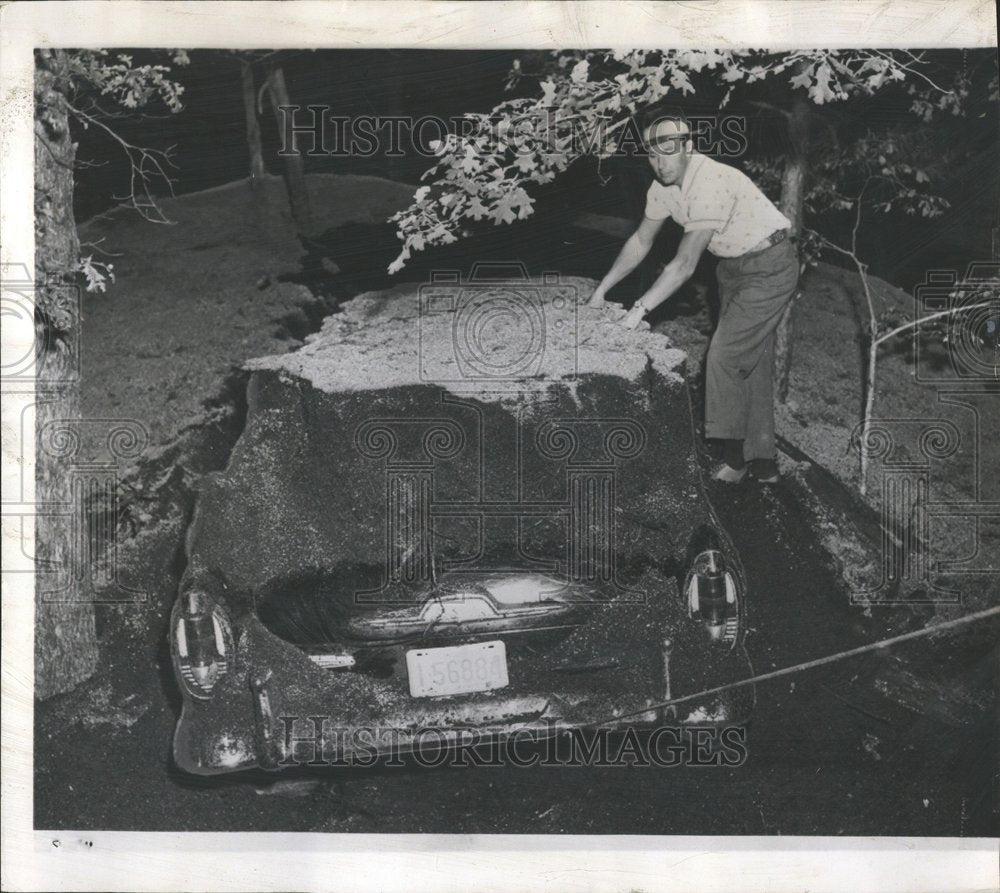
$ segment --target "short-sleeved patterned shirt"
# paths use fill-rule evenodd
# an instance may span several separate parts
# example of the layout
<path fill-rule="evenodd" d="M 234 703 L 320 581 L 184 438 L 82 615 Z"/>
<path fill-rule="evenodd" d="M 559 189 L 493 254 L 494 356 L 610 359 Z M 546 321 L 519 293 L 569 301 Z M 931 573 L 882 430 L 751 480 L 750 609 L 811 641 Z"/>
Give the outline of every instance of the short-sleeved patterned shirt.
<path fill-rule="evenodd" d="M 685 232 L 708 229 L 715 230 L 708 245 L 708 251 L 720 257 L 736 257 L 746 253 L 777 230 L 789 228 L 790 222 L 745 174 L 735 168 L 698 153 L 692 152 L 681 186 L 665 186 L 654 180 L 647 193 L 645 216 L 650 219 L 660 220 L 670 217 L 683 227 Z"/>

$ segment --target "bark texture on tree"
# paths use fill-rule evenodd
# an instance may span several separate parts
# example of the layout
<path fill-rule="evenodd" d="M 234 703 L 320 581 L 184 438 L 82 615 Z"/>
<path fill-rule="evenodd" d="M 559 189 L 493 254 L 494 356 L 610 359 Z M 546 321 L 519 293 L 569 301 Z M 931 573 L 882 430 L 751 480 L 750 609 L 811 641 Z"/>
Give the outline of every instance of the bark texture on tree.
<path fill-rule="evenodd" d="M 282 66 L 278 65 L 271 69 L 268 81 L 268 90 L 277 124 L 279 136 L 282 140 L 287 186 L 293 219 L 298 235 L 310 235 L 312 227 L 312 218 L 308 191 L 305 182 L 303 159 L 301 153 L 295 150 L 295 144 L 291 134 L 292 113 L 283 113 L 280 108 L 291 106 Z"/>
<path fill-rule="evenodd" d="M 802 231 L 803 205 L 807 170 L 809 103 L 803 96 L 797 96 L 788 117 L 788 130 L 790 142 L 790 149 L 782 176 L 780 208 L 791 223 L 792 236 L 799 237 Z M 792 357 L 792 314 L 798 291 L 783 313 L 775 334 L 775 392 L 779 402 L 784 403 L 788 397 L 789 379 Z"/>
<path fill-rule="evenodd" d="M 83 565 L 82 550 L 73 549 L 84 518 L 73 500 L 72 476 L 62 451 L 52 448 L 61 438 L 45 438 L 46 426 L 59 425 L 71 439 L 72 421 L 80 418 L 77 339 L 80 322 L 75 268 L 79 257 L 79 244 L 73 212 L 73 177 L 76 145 L 71 138 L 62 74 L 66 71 L 67 57 L 64 50 L 42 50 L 37 53 L 34 92 L 36 107 L 34 151 L 36 328 L 43 350 L 38 356 L 36 394 L 36 503 L 41 507 L 35 522 L 36 591 L 35 596 L 35 695 L 39 700 L 68 690 L 90 676 L 97 667 L 98 651 L 90 570 Z"/>

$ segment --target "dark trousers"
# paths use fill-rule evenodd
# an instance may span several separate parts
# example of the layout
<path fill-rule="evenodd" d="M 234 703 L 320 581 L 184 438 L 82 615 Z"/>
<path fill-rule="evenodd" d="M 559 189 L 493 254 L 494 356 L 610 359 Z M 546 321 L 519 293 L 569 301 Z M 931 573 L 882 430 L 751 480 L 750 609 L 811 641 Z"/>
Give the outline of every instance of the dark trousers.
<path fill-rule="evenodd" d="M 719 323 L 708 350 L 706 370 L 706 438 L 744 439 L 745 460 L 775 458 L 773 390 L 773 354 L 774 332 L 797 287 L 799 264 L 796 247 L 787 240 L 758 252 L 718 261 L 717 272 L 721 303 Z"/>

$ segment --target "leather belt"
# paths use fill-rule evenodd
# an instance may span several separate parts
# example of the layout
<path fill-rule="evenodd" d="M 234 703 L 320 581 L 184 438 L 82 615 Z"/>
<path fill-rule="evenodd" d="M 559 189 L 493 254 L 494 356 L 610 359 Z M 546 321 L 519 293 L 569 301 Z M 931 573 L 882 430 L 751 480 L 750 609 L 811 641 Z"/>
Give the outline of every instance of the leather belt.
<path fill-rule="evenodd" d="M 754 254 L 781 243 L 788 237 L 788 229 L 782 229 L 774 232 L 752 248 L 747 254 Z"/>

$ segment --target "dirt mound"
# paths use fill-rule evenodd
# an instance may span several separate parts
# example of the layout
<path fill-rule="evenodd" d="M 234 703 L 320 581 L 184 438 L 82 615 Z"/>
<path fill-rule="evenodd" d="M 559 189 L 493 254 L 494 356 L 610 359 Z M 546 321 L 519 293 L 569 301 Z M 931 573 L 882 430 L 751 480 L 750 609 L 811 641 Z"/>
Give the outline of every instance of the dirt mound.
<path fill-rule="evenodd" d="M 94 419 L 134 419 L 148 429 L 152 446 L 171 441 L 184 426 L 204 420 L 206 402 L 218 402 L 234 369 L 250 357 L 289 349 L 291 336 L 316 325 L 305 317 L 317 301 L 313 293 L 294 279 L 301 271 L 304 249 L 295 235 L 281 178 L 269 177 L 254 190 L 246 180 L 164 201 L 163 210 L 175 225 L 157 225 L 140 220 L 133 210 L 116 209 L 80 225 L 84 254 L 92 249 L 95 259 L 114 264 L 115 281 L 105 293 L 83 295 L 82 396 L 84 416 Z M 311 175 L 307 178 L 320 226 L 333 226 L 386 218 L 410 199 L 412 187 L 372 177 Z"/>

